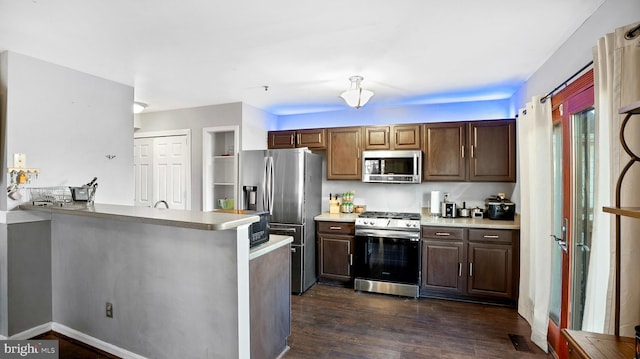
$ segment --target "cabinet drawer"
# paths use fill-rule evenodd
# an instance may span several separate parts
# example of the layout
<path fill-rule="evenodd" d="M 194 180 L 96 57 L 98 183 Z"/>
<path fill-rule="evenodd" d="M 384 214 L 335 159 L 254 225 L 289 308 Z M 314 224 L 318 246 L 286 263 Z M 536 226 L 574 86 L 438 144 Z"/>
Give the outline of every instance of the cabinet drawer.
<path fill-rule="evenodd" d="M 343 234 L 350 235 L 354 235 L 355 231 L 355 224 L 348 222 L 326 222 L 322 221 L 318 223 L 318 232 L 323 233 Z"/>
<path fill-rule="evenodd" d="M 440 227 L 435 227 L 423 226 L 421 230 L 422 230 L 422 237 L 432 239 L 457 240 L 461 240 L 465 239 L 466 228 Z"/>
<path fill-rule="evenodd" d="M 511 244 L 513 239 L 513 230 L 503 230 L 481 229 L 469 229 L 469 240 L 472 241 L 495 242 L 506 243 Z"/>

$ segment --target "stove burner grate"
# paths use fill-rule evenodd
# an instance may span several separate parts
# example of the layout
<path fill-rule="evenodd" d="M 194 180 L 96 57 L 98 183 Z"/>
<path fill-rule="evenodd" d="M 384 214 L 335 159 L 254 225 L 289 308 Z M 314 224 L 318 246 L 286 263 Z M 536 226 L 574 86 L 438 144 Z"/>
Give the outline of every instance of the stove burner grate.
<path fill-rule="evenodd" d="M 365 218 L 381 218 L 390 219 L 411 220 L 420 220 L 422 216 L 418 213 L 393 212 L 386 212 L 370 211 L 362 213 L 358 217 Z"/>

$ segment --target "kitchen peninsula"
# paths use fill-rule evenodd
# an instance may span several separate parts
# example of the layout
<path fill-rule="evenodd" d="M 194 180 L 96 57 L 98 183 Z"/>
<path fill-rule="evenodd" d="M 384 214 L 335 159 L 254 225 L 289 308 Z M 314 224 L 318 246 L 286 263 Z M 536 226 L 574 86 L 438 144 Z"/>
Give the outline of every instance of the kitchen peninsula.
<path fill-rule="evenodd" d="M 51 300 L 50 329 L 75 338 L 122 357 L 177 358 L 238 358 L 261 357 L 256 351 L 267 357 L 276 356 L 287 349 L 287 337 L 290 332 L 289 244 L 292 237 L 271 236 L 270 241 L 254 249 L 249 248 L 248 229 L 250 224 L 259 220 L 258 216 L 226 213 L 187 211 L 101 204 L 86 207 L 39 207 L 24 204 L 20 209 L 41 215 L 45 221 L 50 220 L 51 286 Z M 267 336 L 257 331 L 276 322 L 281 324 Z M 112 317 L 104 308 L 112 304 Z M 269 285 L 269 297 L 261 285 Z"/>

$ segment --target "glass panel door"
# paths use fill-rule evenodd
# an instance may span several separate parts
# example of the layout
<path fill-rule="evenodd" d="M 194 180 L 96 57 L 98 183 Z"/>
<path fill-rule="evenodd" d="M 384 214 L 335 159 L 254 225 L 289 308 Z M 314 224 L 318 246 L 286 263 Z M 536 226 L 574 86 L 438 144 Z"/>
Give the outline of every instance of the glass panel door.
<path fill-rule="evenodd" d="M 594 182 L 595 160 L 595 110 L 592 108 L 573 115 L 572 123 L 573 127 L 573 164 L 575 171 L 573 187 L 574 195 L 572 251 L 572 270 L 571 319 L 570 327 L 577 330 L 581 330 L 584 311 L 585 300 L 594 212 Z"/>
<path fill-rule="evenodd" d="M 593 72 L 589 71 L 575 81 L 562 91 L 552 97 L 553 139 L 553 184 L 554 188 L 553 209 L 553 235 L 556 242 L 552 250 L 552 274 L 548 342 L 556 357 L 560 359 L 569 358 L 568 347 L 561 334 L 563 328 L 581 330 L 583 318 L 588 266 L 593 216 L 593 191 L 595 122 L 593 82 Z"/>
<path fill-rule="evenodd" d="M 562 122 L 556 122 L 553 127 L 552 137 L 553 173 L 553 234 L 559 238 L 562 238 L 563 206 L 564 195 L 563 194 L 563 145 Z M 562 249 L 557 245 L 553 245 L 551 256 L 551 290 L 549 310 L 549 316 L 556 326 L 560 326 L 560 319 L 562 296 L 562 262 L 563 256 Z"/>

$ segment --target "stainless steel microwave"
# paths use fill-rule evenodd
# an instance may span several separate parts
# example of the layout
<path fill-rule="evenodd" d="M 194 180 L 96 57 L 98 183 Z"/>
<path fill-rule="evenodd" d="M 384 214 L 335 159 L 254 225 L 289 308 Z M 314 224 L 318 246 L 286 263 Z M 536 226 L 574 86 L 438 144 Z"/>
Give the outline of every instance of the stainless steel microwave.
<path fill-rule="evenodd" d="M 418 150 L 382 150 L 378 151 L 362 151 L 362 182 L 368 182 L 393 183 L 421 183 L 422 156 L 422 152 Z"/>

